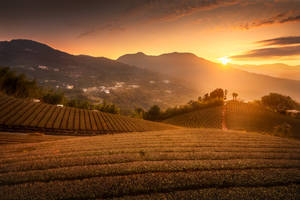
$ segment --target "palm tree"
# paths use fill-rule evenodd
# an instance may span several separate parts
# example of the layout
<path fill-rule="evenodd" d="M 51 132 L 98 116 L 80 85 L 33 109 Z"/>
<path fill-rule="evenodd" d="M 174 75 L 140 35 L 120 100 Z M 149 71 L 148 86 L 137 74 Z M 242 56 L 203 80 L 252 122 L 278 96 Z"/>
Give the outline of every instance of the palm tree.
<path fill-rule="evenodd" d="M 237 100 L 238 94 L 234 92 L 233 94 L 232 92 L 233 99 L 234 101 Z"/>

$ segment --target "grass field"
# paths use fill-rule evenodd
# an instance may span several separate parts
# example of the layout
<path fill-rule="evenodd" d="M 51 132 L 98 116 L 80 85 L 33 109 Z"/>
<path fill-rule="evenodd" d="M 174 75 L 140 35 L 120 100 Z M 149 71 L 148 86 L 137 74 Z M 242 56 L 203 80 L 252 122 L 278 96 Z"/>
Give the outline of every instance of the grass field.
<path fill-rule="evenodd" d="M 46 141 L 38 143 L 2 145 L 0 149 L 0 199 L 109 199 L 113 198 L 130 199 L 295 199 L 300 199 L 300 142 L 296 140 L 260 134 L 235 131 L 225 131 L 214 129 L 179 129 L 173 130 L 93 136 L 89 137 L 72 137 L 54 141 Z"/>
<path fill-rule="evenodd" d="M 63 108 L 53 105 L 49 105 L 41 103 L 34 103 L 29 100 L 18 99 L 10 97 L 4 95 L 0 95 L 0 130 L 4 131 L 31 132 L 43 132 L 49 134 L 81 135 L 90 135 L 110 133 L 130 132 L 175 129 L 176 127 L 170 125 L 131 118 L 123 116 L 105 113 L 97 111 L 86 110 L 73 108 Z"/>

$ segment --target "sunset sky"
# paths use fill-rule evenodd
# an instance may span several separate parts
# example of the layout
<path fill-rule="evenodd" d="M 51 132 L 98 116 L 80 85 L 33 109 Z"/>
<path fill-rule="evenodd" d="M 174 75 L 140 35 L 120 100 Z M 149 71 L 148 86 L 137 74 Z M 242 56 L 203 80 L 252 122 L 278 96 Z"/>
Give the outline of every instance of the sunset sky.
<path fill-rule="evenodd" d="M 156 55 L 169 52 L 190 52 L 209 60 L 219 62 L 218 58 L 230 56 L 233 63 L 242 64 L 284 63 L 291 65 L 300 65 L 300 0 L 105 0 L 59 0 L 44 1 L 26 0 L 11 0 L 0 3 L 0 40 L 23 39 L 30 39 L 45 43 L 55 48 L 74 54 L 86 54 L 94 56 L 102 56 L 115 59 L 122 55 L 129 53 L 142 52 L 152 55 Z"/>

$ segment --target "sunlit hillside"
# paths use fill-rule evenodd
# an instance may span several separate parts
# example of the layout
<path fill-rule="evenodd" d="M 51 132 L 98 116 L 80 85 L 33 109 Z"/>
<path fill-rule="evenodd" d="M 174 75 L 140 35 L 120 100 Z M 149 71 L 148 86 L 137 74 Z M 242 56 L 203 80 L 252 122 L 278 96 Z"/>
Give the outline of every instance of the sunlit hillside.
<path fill-rule="evenodd" d="M 212 128 L 227 129 L 236 130 L 251 131 L 276 135 L 286 137 L 300 138 L 300 119 L 289 116 L 284 115 L 268 110 L 264 106 L 254 104 L 237 102 L 232 101 L 221 107 L 218 107 L 199 110 L 180 115 L 164 120 L 165 123 L 186 127 L 193 128 Z"/>

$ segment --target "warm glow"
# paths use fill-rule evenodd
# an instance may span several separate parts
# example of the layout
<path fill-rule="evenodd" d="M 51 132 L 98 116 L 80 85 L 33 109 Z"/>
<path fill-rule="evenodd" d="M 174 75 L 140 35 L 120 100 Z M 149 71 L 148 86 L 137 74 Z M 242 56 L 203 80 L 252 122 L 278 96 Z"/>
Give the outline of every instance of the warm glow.
<path fill-rule="evenodd" d="M 228 57 L 224 57 L 217 59 L 224 65 L 225 65 L 231 61 Z"/>

